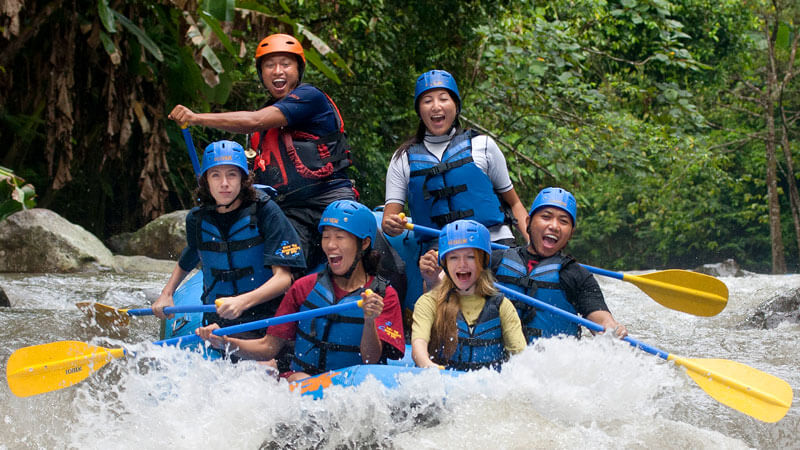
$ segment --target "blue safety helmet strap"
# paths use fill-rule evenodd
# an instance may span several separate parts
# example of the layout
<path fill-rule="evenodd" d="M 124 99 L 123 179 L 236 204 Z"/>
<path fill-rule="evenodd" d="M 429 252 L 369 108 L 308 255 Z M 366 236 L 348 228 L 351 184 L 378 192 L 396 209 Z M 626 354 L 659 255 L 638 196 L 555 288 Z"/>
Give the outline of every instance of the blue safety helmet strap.
<path fill-rule="evenodd" d="M 243 147 L 235 141 L 221 140 L 210 144 L 206 147 L 203 156 L 203 162 L 200 177 L 209 169 L 216 166 L 225 165 L 233 165 L 241 169 L 246 177 L 248 173 L 247 159 Z"/>
<path fill-rule="evenodd" d="M 414 102 L 416 111 L 419 115 L 419 97 L 426 92 L 435 89 L 444 89 L 448 90 L 456 103 L 457 107 L 457 115 L 461 111 L 461 99 L 457 84 L 455 80 L 451 74 L 443 70 L 432 70 L 421 75 L 416 80 Z"/>
<path fill-rule="evenodd" d="M 555 187 L 549 187 L 540 191 L 532 204 L 528 214 L 530 216 L 534 214 L 539 208 L 550 206 L 558 208 L 567 212 L 572 219 L 573 228 L 577 224 L 577 207 L 575 197 L 568 191 L 564 189 Z"/>
<path fill-rule="evenodd" d="M 330 226 L 342 229 L 352 234 L 361 239 L 370 237 L 370 247 L 373 248 L 377 230 L 377 224 L 374 216 L 368 207 L 360 203 L 350 200 L 337 200 L 329 205 L 324 211 L 322 215 L 317 229 L 322 233 L 324 226 Z"/>
<path fill-rule="evenodd" d="M 472 220 L 458 220 L 448 224 L 440 231 L 439 238 L 439 264 L 444 267 L 445 256 L 451 251 L 464 248 L 472 248 L 484 251 L 486 255 L 484 262 L 484 267 L 488 266 L 491 253 L 491 243 L 490 234 L 487 228 L 479 222 Z"/>

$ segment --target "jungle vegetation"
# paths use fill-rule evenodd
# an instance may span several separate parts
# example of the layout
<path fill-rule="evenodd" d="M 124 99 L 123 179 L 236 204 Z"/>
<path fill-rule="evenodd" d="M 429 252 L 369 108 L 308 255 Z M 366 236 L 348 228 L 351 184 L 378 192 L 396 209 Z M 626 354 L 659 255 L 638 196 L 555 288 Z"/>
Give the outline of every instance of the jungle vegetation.
<path fill-rule="evenodd" d="M 263 36 L 280 31 L 301 38 L 310 64 L 304 79 L 327 91 L 342 112 L 356 161 L 350 172 L 366 205 L 382 204 L 386 168 L 394 149 L 417 128 L 412 102 L 414 82 L 418 74 L 437 67 L 454 73 L 463 96 L 463 122 L 495 137 L 505 153 L 515 186 L 526 206 L 543 186 L 558 185 L 575 192 L 579 206 L 578 230 L 568 250 L 586 263 L 621 269 L 692 267 L 733 258 L 748 270 L 777 273 L 800 270 L 800 178 L 794 164 L 800 155 L 800 87 L 796 57 L 800 35 L 800 7 L 795 0 L 402 0 L 237 1 L 231 0 L 5 0 L 0 11 L 0 164 L 36 189 L 38 206 L 50 208 L 102 238 L 139 227 L 163 213 L 192 206 L 193 171 L 179 130 L 165 115 L 179 102 L 201 112 L 259 108 L 267 96 L 253 69 L 254 47 Z M 193 128 L 197 148 L 223 137 L 245 143 L 245 136 Z"/>

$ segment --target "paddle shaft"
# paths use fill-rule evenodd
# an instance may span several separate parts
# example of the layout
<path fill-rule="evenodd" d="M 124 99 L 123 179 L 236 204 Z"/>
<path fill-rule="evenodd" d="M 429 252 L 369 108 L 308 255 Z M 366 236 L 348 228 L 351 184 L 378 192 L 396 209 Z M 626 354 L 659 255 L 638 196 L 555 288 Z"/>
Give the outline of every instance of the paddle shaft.
<path fill-rule="evenodd" d="M 201 168 L 193 141 L 187 125 L 182 125 L 181 129 L 190 159 L 192 163 L 195 174 L 198 179 L 201 172 Z"/>
<path fill-rule="evenodd" d="M 624 274 L 582 264 L 578 264 L 595 274 L 611 277 L 620 280 L 624 280 Z M 439 230 L 411 223 L 406 226 L 415 232 L 418 231 L 429 236 L 439 236 Z M 509 247 L 502 244 L 491 242 L 491 249 L 508 249 Z"/>
<path fill-rule="evenodd" d="M 181 306 L 165 307 L 163 310 L 164 314 L 197 313 L 212 313 L 216 312 L 216 305 L 187 305 Z M 139 316 L 154 315 L 152 308 L 140 308 L 138 309 L 122 309 L 121 311 L 131 316 Z"/>
<path fill-rule="evenodd" d="M 508 296 L 513 297 L 527 304 L 560 316 L 575 323 L 577 323 L 595 332 L 604 332 L 606 328 L 596 323 L 531 297 L 498 283 L 494 283 L 496 288 Z M 635 347 L 640 348 L 649 353 L 664 359 L 668 359 L 669 354 L 665 352 L 627 336 L 623 339 Z"/>
<path fill-rule="evenodd" d="M 784 404 L 781 400 L 770 394 L 754 388 L 747 383 L 743 383 L 732 377 L 709 369 L 691 360 L 671 354 L 630 337 L 626 336 L 624 340 L 634 347 L 638 348 L 648 353 L 682 366 L 691 371 L 748 395 L 769 403 L 780 406 Z M 593 331 L 600 332 L 605 331 L 604 327 L 589 320 L 585 319 L 499 284 L 495 282 L 495 287 L 508 296 L 513 297 L 525 303 L 558 315 L 571 321 L 582 325 Z"/>
<path fill-rule="evenodd" d="M 317 317 L 325 315 L 343 312 L 358 308 L 362 306 L 362 300 L 336 305 L 270 318 L 217 329 L 213 331 L 213 335 L 222 336 L 241 333 L 265 328 L 270 326 Z M 201 338 L 196 334 L 178 337 L 154 342 L 155 345 L 169 346 L 170 345 L 188 344 L 199 342 Z"/>

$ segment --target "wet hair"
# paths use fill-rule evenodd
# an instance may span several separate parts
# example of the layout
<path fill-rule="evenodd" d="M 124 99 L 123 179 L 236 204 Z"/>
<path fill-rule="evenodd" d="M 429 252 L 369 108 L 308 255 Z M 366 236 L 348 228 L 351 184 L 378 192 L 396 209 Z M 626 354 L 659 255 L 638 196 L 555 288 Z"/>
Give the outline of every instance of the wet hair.
<path fill-rule="evenodd" d="M 194 198 L 198 199 L 201 206 L 211 206 L 216 205 L 216 201 L 211 194 L 207 179 L 207 170 L 200 178 L 198 181 L 198 186 L 194 192 Z M 242 178 L 240 190 L 238 197 L 245 203 L 255 201 L 257 200 L 257 193 L 253 185 L 254 179 L 254 175 L 245 173 L 239 168 Z"/>
<path fill-rule="evenodd" d="M 435 319 L 431 331 L 431 338 L 428 345 L 429 354 L 437 364 L 446 364 L 457 348 L 458 340 L 457 318 L 460 310 L 460 303 L 461 297 L 455 284 L 448 273 L 431 291 L 436 299 Z M 494 286 L 494 277 L 489 269 L 484 267 L 485 262 L 489 255 L 478 249 L 472 249 L 475 251 L 476 265 L 479 272 L 475 285 L 474 295 L 487 298 L 497 293 L 497 290 Z"/>
<path fill-rule="evenodd" d="M 374 276 L 377 274 L 382 256 L 380 252 L 373 248 L 365 250 L 361 260 L 364 267 L 365 272 L 369 275 Z"/>

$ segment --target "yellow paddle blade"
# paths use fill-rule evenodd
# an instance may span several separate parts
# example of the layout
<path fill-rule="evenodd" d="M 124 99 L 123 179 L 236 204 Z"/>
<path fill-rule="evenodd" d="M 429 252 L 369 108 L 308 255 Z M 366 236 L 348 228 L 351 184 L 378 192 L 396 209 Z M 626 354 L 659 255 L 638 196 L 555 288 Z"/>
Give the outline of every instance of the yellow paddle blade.
<path fill-rule="evenodd" d="M 121 310 L 104 304 L 92 302 L 80 302 L 75 305 L 90 317 L 94 317 L 95 321 L 99 326 L 104 328 L 123 327 L 127 327 L 130 321 L 130 317 L 125 310 Z"/>
<path fill-rule="evenodd" d="M 791 387 L 786 381 L 738 362 L 721 359 L 690 359 L 669 355 L 667 359 L 673 361 L 678 365 L 686 367 L 688 375 L 707 393 L 719 402 L 762 421 L 773 423 L 782 419 L 787 413 L 792 404 L 793 394 Z"/>
<path fill-rule="evenodd" d="M 124 356 L 124 348 L 108 349 L 75 341 L 61 341 L 51 343 L 21 348 L 13 353 L 9 358 L 6 371 L 8 385 L 12 393 L 20 397 L 26 397 L 60 389 L 73 385 L 87 378 L 90 374 L 99 369 L 112 359 Z"/>
<path fill-rule="evenodd" d="M 727 304 L 728 298 L 728 288 L 723 282 L 712 276 L 684 270 L 671 269 L 638 276 L 623 273 L 623 280 L 633 283 L 657 302 L 668 308 L 699 316 L 714 316 L 723 310 Z"/>

